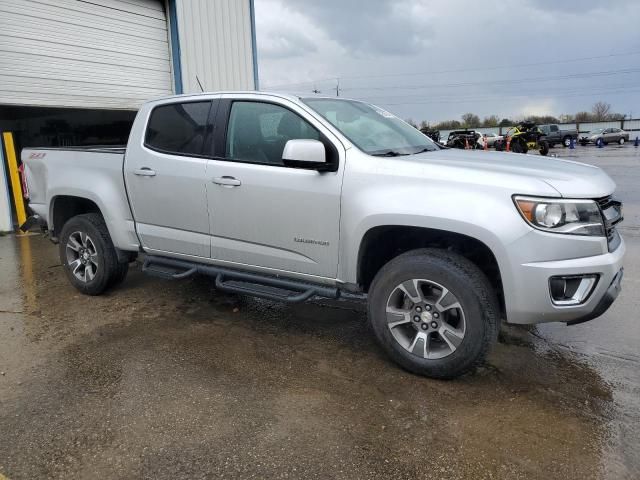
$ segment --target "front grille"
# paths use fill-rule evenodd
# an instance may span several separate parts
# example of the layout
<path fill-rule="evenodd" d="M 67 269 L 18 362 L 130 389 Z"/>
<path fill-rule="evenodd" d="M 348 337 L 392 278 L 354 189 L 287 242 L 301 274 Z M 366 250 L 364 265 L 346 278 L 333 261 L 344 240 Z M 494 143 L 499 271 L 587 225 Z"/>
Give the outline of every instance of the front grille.
<path fill-rule="evenodd" d="M 595 199 L 599 206 L 604 221 L 606 237 L 608 241 L 609 251 L 613 251 L 620 245 L 620 237 L 615 227 L 615 226 L 623 220 L 622 209 L 622 203 L 616 200 L 614 200 L 612 196 L 608 196 L 596 199 Z"/>

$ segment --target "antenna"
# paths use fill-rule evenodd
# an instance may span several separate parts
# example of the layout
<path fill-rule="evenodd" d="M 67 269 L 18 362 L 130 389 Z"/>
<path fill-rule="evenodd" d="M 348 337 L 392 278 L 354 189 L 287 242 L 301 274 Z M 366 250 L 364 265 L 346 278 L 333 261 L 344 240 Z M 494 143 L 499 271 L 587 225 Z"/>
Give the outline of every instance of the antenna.
<path fill-rule="evenodd" d="M 204 89 L 202 84 L 199 79 L 197 75 L 196 74 L 196 79 L 202 93 L 204 93 L 205 90 Z"/>

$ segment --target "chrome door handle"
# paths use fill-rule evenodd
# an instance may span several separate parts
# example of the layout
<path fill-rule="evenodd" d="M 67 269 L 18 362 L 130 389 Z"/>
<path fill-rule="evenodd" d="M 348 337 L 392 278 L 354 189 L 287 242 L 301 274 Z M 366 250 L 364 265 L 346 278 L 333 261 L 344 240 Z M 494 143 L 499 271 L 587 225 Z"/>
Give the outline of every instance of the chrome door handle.
<path fill-rule="evenodd" d="M 212 182 L 219 185 L 226 186 L 239 186 L 241 185 L 241 181 L 231 176 L 224 176 L 220 177 L 216 177 L 212 179 Z"/>
<path fill-rule="evenodd" d="M 153 170 L 147 167 L 142 167 L 142 168 L 134 170 L 133 173 L 138 176 L 155 176 L 157 173 Z"/>

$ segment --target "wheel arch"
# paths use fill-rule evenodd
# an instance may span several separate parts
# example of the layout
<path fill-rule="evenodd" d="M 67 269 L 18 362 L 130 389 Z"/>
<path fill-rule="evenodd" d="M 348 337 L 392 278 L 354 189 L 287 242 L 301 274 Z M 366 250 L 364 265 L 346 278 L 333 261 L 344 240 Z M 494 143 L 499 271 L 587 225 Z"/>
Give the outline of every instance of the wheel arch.
<path fill-rule="evenodd" d="M 73 195 L 56 195 L 50 200 L 49 225 L 48 225 L 52 241 L 57 241 L 64 225 L 69 219 L 75 216 L 86 213 L 98 213 L 103 215 L 98 205 L 94 200 L 84 197 Z"/>
<path fill-rule="evenodd" d="M 65 223 L 70 219 L 78 215 L 89 213 L 96 213 L 101 215 L 105 222 L 107 230 L 113 241 L 114 237 L 113 227 L 109 223 L 103 212 L 103 210 L 95 199 L 77 195 L 59 194 L 51 198 L 49 212 L 49 230 L 51 240 L 57 243 L 61 232 Z M 117 258 L 121 262 L 127 262 L 135 257 L 135 252 L 127 251 L 116 247 Z"/>
<path fill-rule="evenodd" d="M 487 243 L 475 237 L 454 231 L 431 228 L 401 225 L 386 225 L 373 227 L 366 231 L 361 240 L 358 251 L 356 269 L 356 281 L 360 289 L 367 292 L 375 275 L 384 265 L 397 256 L 412 250 L 423 248 L 438 248 L 455 252 L 470 260 L 486 275 L 499 298 L 501 308 L 503 312 L 505 307 L 503 285 L 503 270 L 501 270 L 497 256 Z"/>

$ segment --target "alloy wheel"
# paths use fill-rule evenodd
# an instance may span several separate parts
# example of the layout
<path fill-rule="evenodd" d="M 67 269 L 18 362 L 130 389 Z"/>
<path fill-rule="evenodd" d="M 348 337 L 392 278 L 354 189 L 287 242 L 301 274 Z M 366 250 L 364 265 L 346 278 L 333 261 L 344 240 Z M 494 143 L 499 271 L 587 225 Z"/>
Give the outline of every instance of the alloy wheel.
<path fill-rule="evenodd" d="M 98 252 L 92 239 L 85 232 L 75 231 L 69 237 L 66 246 L 66 253 L 67 263 L 73 274 L 80 281 L 86 283 L 94 279 L 98 270 Z"/>
<path fill-rule="evenodd" d="M 446 357 L 454 353 L 463 341 L 466 331 L 466 323 L 464 311 L 456 296 L 442 285 L 427 279 L 412 279 L 397 285 L 392 291 L 387 300 L 386 309 L 387 325 L 395 341 L 407 351 L 413 354 L 426 359 L 437 359 Z"/>

